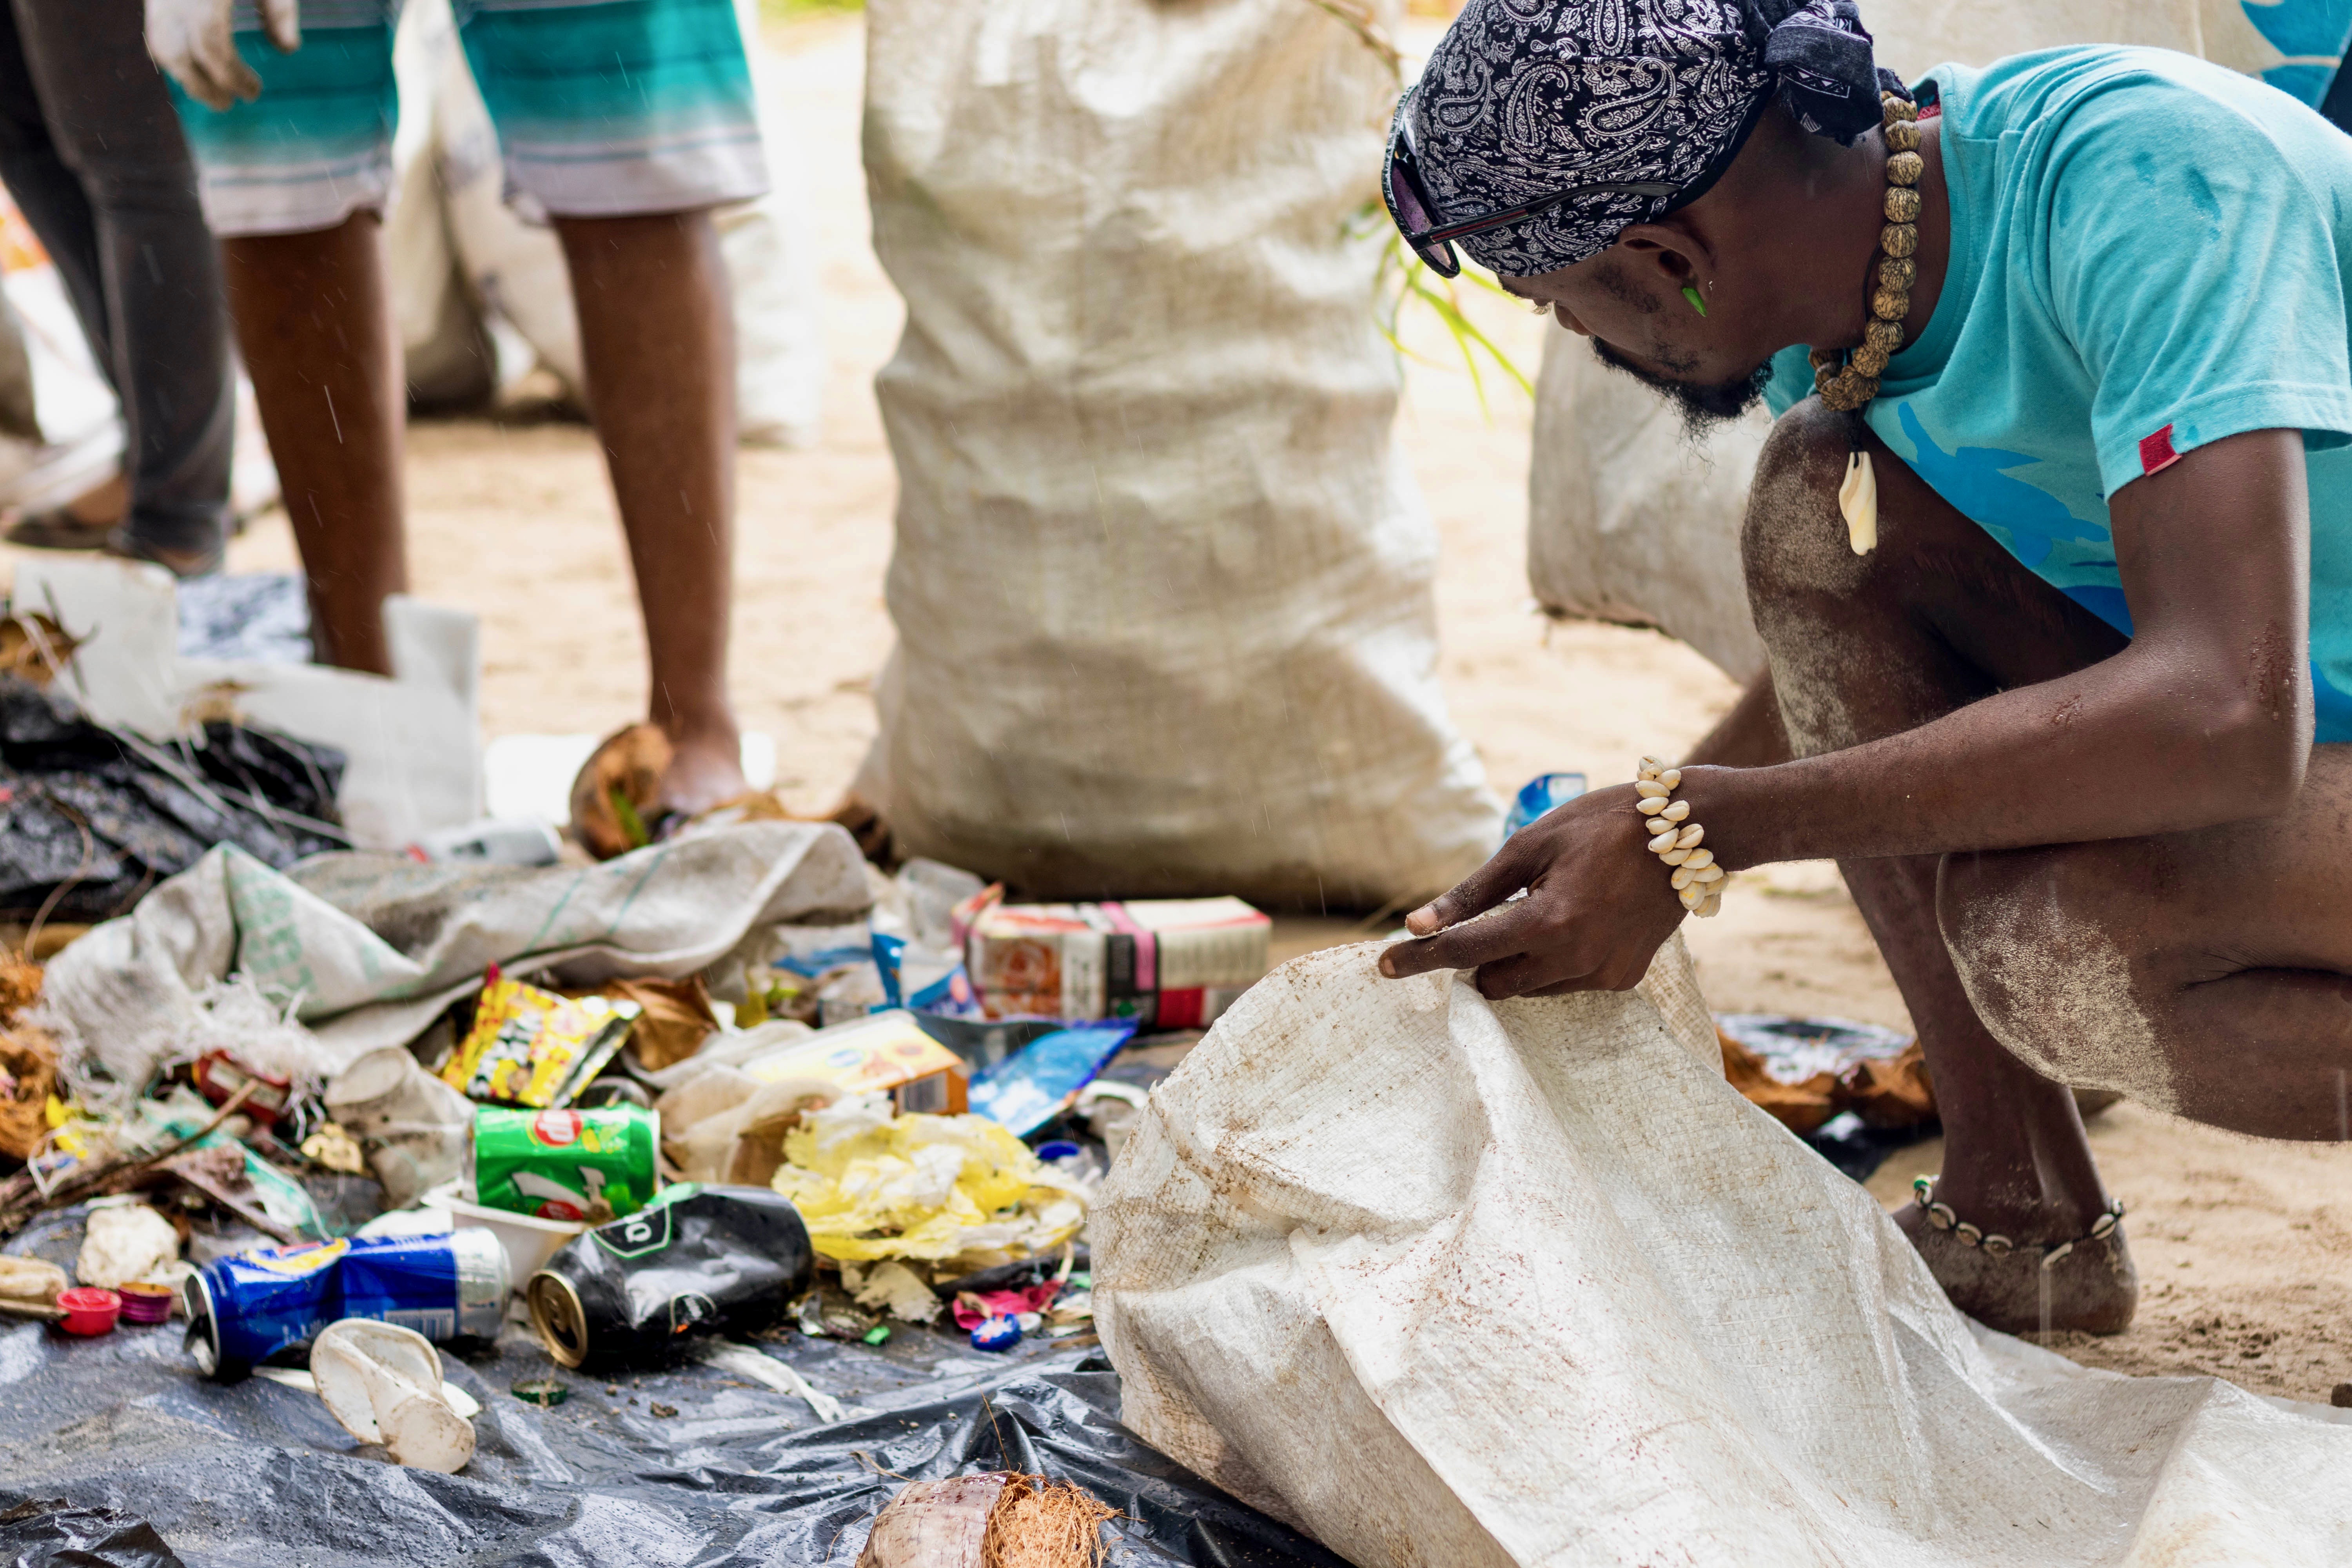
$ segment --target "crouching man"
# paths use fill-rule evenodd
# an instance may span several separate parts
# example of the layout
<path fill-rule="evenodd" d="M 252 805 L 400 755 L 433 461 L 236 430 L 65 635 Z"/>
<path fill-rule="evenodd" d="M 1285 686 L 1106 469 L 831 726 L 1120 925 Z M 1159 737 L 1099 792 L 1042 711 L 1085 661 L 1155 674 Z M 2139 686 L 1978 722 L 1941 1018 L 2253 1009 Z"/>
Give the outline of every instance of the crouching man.
<path fill-rule="evenodd" d="M 1685 914 L 1711 911 L 1724 872 L 1790 858 L 1836 858 L 1920 1028 L 1948 1135 L 1940 1179 L 1898 1218 L 1957 1305 L 1998 1328 L 2032 1328 L 2046 1264 L 2056 1326 L 2113 1332 L 2131 1319 L 2137 1279 L 2066 1085 L 2107 1088 L 2178 1114 L 2263 1137 L 2339 1139 L 2352 1054 L 2352 887 L 2336 872 L 2352 840 L 2352 418 L 2346 295 L 2352 281 L 2352 141 L 2282 92 L 2177 54 L 2103 47 L 2053 50 L 1902 83 L 1876 68 L 1849 0 L 1472 0 L 1399 109 L 1385 171 L 1392 214 L 1418 252 L 1445 269 L 1456 242 L 1601 355 L 1706 421 L 1767 397 L 1780 413 L 1748 501 L 1744 565 L 1794 760 L 1743 769 L 1696 765 L 1582 797 L 1520 834 L 1487 867 L 1413 916 L 1387 973 L 1467 967 L 1490 997 L 1631 986 Z"/>

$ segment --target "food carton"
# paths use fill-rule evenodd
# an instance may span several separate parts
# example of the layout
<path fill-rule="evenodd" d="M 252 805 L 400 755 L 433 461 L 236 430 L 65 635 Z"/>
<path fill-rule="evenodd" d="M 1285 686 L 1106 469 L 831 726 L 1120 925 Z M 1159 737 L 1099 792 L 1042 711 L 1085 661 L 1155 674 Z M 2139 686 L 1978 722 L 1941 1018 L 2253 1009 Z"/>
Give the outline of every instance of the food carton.
<path fill-rule="evenodd" d="M 988 1017 L 1038 1016 L 1072 1020 L 1133 1018 L 1145 1029 L 1203 1027 L 1267 971 L 1269 918 L 1238 898 L 1025 905 L 1004 905 L 983 893 L 967 909 L 965 945 L 967 971 Z"/>

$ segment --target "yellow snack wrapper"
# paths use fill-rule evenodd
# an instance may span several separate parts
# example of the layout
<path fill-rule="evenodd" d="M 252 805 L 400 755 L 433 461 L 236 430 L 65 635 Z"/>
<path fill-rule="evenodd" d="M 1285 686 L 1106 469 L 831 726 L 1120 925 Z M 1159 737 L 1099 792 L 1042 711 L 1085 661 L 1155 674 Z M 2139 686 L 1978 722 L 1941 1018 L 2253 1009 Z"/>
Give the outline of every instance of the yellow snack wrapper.
<path fill-rule="evenodd" d="M 625 1040 L 640 1009 L 633 1003 L 597 996 L 569 998 L 502 976 L 492 967 L 478 1002 L 472 1027 L 440 1071 L 441 1079 L 471 1099 L 544 1110 L 563 1106 L 595 1077 Z"/>

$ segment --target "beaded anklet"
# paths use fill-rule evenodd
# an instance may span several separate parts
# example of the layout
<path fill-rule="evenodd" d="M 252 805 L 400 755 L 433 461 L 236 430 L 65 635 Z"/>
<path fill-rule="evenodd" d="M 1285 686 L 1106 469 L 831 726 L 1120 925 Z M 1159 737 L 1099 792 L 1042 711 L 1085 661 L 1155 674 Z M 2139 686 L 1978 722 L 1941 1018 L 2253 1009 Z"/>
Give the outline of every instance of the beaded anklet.
<path fill-rule="evenodd" d="M 1685 910 L 1703 919 L 1718 913 L 1722 893 L 1729 879 L 1710 850 L 1701 847 L 1705 829 L 1688 820 L 1690 804 L 1671 799 L 1681 779 L 1680 769 L 1664 767 L 1656 758 L 1643 758 L 1637 779 L 1638 805 L 1653 835 L 1646 847 L 1673 869 L 1672 884 Z"/>
<path fill-rule="evenodd" d="M 2041 1268 L 2049 1269 L 2079 1245 L 2105 1239 L 2115 1231 L 2125 1213 L 2121 1201 L 2112 1201 L 2084 1236 L 2060 1243 L 2033 1245 L 2017 1243 L 2003 1235 L 1985 1233 L 1972 1224 L 1958 1220 L 1950 1206 L 1934 1199 L 1934 1186 L 1939 1176 L 1919 1175 L 1913 1182 L 1914 1197 L 1925 1213 L 1930 1227 L 1949 1233 L 1965 1245 L 1978 1248 L 1993 1258 L 2004 1257 L 2013 1251 L 2039 1253 Z"/>
<path fill-rule="evenodd" d="M 1863 345 L 1851 353 L 1815 349 L 1810 354 L 1819 396 L 1828 408 L 1856 415 L 1879 395 L 1879 377 L 1903 341 L 1902 321 L 1910 310 L 1910 291 L 1916 276 L 1915 258 L 1921 198 L 1916 187 L 1924 169 L 1916 105 L 1893 92 L 1883 92 L 1882 100 L 1884 140 L 1888 150 L 1882 212 L 1885 218 L 1875 266 L 1876 286 L 1872 294 Z M 1866 554 L 1876 543 L 1876 490 L 1871 460 L 1857 434 L 1838 498 L 1854 553 Z"/>

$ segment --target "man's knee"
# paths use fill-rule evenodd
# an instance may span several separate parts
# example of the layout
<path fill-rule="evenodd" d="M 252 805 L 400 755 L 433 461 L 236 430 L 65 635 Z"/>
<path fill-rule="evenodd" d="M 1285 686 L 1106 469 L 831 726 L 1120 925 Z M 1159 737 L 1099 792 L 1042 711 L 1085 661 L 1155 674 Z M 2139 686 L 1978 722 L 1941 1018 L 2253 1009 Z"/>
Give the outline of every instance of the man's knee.
<path fill-rule="evenodd" d="M 2171 1055 L 2165 1047 L 2168 987 L 2157 954 L 2167 945 L 2147 926 L 2149 884 L 2161 877 L 2158 847 L 2147 839 L 1947 856 L 1939 881 L 1937 915 L 1956 970 L 1981 1020 L 1997 1039 L 2037 1071 L 2072 1087 L 2107 1089 L 2168 1110 L 2179 1099 Z"/>
<path fill-rule="evenodd" d="M 1742 556 L 1751 603 L 1759 608 L 1795 597 L 1825 595 L 1842 598 L 1857 590 L 1868 574 L 1864 559 L 1854 554 L 1837 498 L 1852 449 L 1852 427 L 1849 420 L 1807 397 L 1777 419 L 1759 456 L 1743 525 Z"/>

